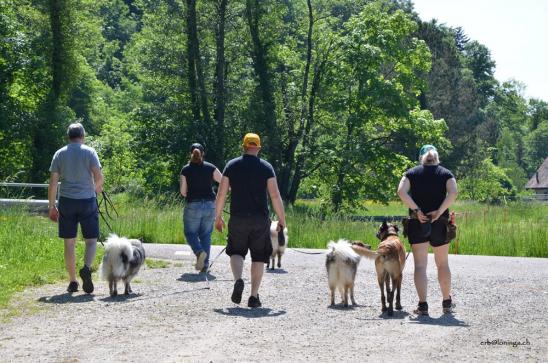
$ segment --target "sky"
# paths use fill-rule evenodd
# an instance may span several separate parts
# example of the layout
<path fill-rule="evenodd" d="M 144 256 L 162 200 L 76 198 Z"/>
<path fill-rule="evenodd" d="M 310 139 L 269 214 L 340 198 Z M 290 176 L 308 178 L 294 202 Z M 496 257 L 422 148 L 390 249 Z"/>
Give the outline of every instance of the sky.
<path fill-rule="evenodd" d="M 517 80 L 525 84 L 524 96 L 528 98 L 538 98 L 548 101 L 548 0 L 413 0 L 416 11 L 424 22 L 435 18 L 440 22 L 452 27 L 461 26 L 470 39 L 479 41 L 490 49 L 492 58 L 496 63 L 495 77 L 501 82 L 511 79 Z"/>

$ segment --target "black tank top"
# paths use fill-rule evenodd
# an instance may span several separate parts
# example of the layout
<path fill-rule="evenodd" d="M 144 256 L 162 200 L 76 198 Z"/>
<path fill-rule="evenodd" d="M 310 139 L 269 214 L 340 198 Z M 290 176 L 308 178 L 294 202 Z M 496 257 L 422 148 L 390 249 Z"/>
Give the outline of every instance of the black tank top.
<path fill-rule="evenodd" d="M 183 167 L 180 173 L 181 175 L 185 176 L 187 184 L 187 194 L 186 198 L 187 202 L 190 202 L 202 200 L 210 201 L 215 200 L 215 194 L 213 190 L 213 174 L 216 168 L 213 164 L 204 161 L 202 164 L 197 164 L 189 163 Z"/>
<path fill-rule="evenodd" d="M 409 180 L 411 185 L 410 194 L 414 201 L 419 206 L 423 213 L 426 213 L 437 210 L 441 205 L 445 199 L 447 194 L 446 185 L 447 180 L 454 178 L 453 174 L 447 169 L 439 165 L 420 165 L 406 171 L 405 175 Z M 443 215 L 448 215 L 448 211 L 446 210 Z"/>

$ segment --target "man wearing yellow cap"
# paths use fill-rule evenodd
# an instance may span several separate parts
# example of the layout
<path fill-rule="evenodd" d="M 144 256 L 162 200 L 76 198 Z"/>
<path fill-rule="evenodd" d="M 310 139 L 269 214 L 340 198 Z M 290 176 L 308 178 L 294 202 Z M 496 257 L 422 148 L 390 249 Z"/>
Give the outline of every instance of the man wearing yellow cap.
<path fill-rule="evenodd" d="M 231 300 L 238 305 L 241 301 L 244 285 L 242 278 L 244 259 L 249 249 L 252 261 L 251 270 L 251 293 L 247 305 L 252 308 L 261 306 L 258 292 L 264 269 L 264 264 L 268 263 L 272 250 L 270 238 L 270 225 L 267 194 L 271 197 L 272 205 L 278 217 L 278 228 L 282 230 L 286 225 L 283 205 L 277 184 L 275 172 L 268 162 L 258 157 L 261 146 L 260 136 L 251 132 L 244 136 L 243 144 L 244 154 L 237 158 L 230 160 L 225 167 L 216 200 L 215 227 L 221 232 L 225 224 L 222 215 L 229 187 L 231 191 L 230 218 L 228 225 L 228 237 L 226 253 L 230 256 L 230 262 L 235 282 Z"/>

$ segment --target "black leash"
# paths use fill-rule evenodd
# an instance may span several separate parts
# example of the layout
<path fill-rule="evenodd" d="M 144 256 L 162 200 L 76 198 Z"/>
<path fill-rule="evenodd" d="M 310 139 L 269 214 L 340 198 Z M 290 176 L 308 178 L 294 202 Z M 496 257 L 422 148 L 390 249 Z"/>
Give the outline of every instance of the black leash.
<path fill-rule="evenodd" d="M 117 217 L 119 217 L 119 214 L 115 208 L 113 203 L 105 191 L 102 191 L 101 196 L 102 194 L 102 198 L 100 202 L 97 198 L 96 201 L 99 215 L 110 231 L 111 233 L 115 233 L 107 219 L 107 217 L 111 219 L 111 220 L 115 219 L 110 215 L 109 208 L 114 211 Z M 101 207 L 104 203 L 104 213 L 102 212 Z M 99 241 L 103 246 L 104 246 L 103 242 Z M 106 213 L 106 218 L 105 216 Z"/>

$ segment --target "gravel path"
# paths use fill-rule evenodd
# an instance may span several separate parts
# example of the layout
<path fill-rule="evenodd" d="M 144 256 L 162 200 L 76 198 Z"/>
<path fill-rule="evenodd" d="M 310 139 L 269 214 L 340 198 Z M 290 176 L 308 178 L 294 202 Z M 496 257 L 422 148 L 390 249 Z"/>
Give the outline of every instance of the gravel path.
<path fill-rule="evenodd" d="M 416 318 L 411 313 L 416 304 L 411 255 L 404 273 L 402 300 L 404 310 L 390 318 L 380 315 L 380 297 L 372 261 L 362 260 L 358 271 L 356 291 L 357 308 L 329 308 L 324 255 L 304 255 L 290 250 L 284 255 L 283 270 L 265 274 L 260 293 L 264 308 L 252 310 L 231 304 L 232 279 L 227 256 L 223 254 L 214 265 L 209 290 L 204 280 L 193 273 L 188 246 L 146 245 L 149 257 L 172 259 L 169 268 L 143 269 L 133 287 L 135 295 L 110 299 L 106 283 L 98 282 L 94 295 L 76 294 L 72 297 L 62 293 L 66 286 L 62 283 L 29 289 L 15 297 L 14 301 L 25 313 L 0 324 L 0 361 L 102 362 L 109 361 L 135 362 L 226 361 L 445 361 L 548 361 L 548 259 L 465 256 L 450 256 L 453 278 L 453 295 L 458 308 L 455 315 L 441 315 L 441 301 L 432 255 L 429 261 L 429 297 L 431 316 Z M 520 346 L 485 344 L 496 340 L 528 343 Z M 246 277 L 245 302 L 249 293 L 249 282 Z M 246 261 L 245 277 L 249 276 L 249 261 Z M 211 254 L 216 255 L 221 249 L 216 247 Z"/>

